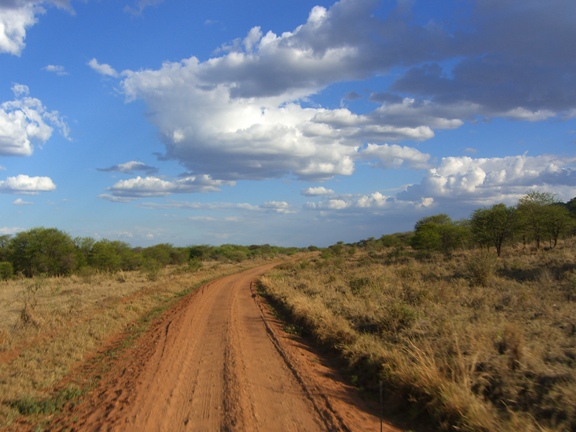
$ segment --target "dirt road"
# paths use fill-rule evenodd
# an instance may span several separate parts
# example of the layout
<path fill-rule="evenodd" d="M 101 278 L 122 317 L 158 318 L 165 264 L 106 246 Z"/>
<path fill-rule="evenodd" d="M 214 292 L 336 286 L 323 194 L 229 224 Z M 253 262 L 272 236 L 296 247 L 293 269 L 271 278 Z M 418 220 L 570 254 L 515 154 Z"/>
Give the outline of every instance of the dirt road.
<path fill-rule="evenodd" d="M 340 430 L 380 431 L 379 419 L 368 412 L 353 390 L 334 378 L 334 373 L 314 354 L 283 332 L 252 289 L 251 282 L 274 265 L 269 264 L 211 282 L 183 300 L 165 314 L 161 321 L 149 331 L 121 362 L 121 366 L 102 379 L 98 388 L 70 414 L 67 421 L 58 425 L 76 430 L 143 431 L 177 431 L 181 430 L 216 431 L 332 431 Z M 384 431 L 398 430 L 386 425 Z"/>

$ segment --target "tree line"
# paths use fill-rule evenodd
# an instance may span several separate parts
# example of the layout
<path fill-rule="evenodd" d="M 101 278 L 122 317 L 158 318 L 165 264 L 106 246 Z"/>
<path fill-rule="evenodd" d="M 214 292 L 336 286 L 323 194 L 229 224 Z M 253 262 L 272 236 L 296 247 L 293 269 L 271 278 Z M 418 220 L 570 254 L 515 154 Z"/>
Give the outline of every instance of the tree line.
<path fill-rule="evenodd" d="M 191 265 L 196 268 L 201 261 L 213 260 L 238 262 L 259 257 L 272 257 L 280 254 L 293 253 L 299 249 L 293 248 L 284 248 L 267 245 L 257 245 L 247 246 L 227 244 L 219 246 L 200 245 L 196 246 L 178 247 L 165 243 L 144 248 L 138 247 L 134 248 L 122 241 L 98 240 L 88 237 L 80 237 L 72 238 L 69 234 L 55 228 L 38 227 L 12 235 L 0 235 L 0 279 L 7 279 L 15 275 L 30 277 L 41 275 L 54 276 L 66 276 L 87 269 L 110 272 L 126 271 L 164 267 L 170 265 Z"/>
<path fill-rule="evenodd" d="M 416 250 L 426 252 L 440 252 L 448 255 L 456 249 L 478 247 L 494 250 L 499 257 L 505 244 L 521 244 L 525 247 L 533 246 L 537 250 L 543 247 L 555 248 L 562 237 L 576 235 L 576 197 L 565 203 L 556 200 L 553 193 L 533 191 L 520 198 L 515 206 L 510 206 L 500 203 L 475 210 L 468 219 L 454 221 L 448 215 L 443 213 L 422 218 L 416 223 L 413 232 L 385 235 L 377 240 L 373 238 L 359 242 L 358 245 L 369 249 L 389 246 L 410 246 Z"/>

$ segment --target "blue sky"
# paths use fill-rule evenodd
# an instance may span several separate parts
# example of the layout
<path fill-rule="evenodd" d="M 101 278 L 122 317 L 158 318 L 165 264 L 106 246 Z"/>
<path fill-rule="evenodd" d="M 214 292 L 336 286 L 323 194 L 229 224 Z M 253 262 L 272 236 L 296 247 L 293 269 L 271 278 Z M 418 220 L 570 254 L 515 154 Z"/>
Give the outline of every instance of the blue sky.
<path fill-rule="evenodd" d="M 11 234 L 38 226 L 55 227 L 73 235 L 124 241 L 136 247 L 166 242 L 176 245 L 237 243 L 290 246 L 327 245 L 410 230 L 420 217 L 445 212 L 455 219 L 468 217 L 474 209 L 502 202 L 512 205 L 531 189 L 555 193 L 562 202 L 576 197 L 576 3 L 572 0 L 400 0 L 396 1 L 222 0 L 203 2 L 185 0 L 0 0 L 0 234 Z"/>

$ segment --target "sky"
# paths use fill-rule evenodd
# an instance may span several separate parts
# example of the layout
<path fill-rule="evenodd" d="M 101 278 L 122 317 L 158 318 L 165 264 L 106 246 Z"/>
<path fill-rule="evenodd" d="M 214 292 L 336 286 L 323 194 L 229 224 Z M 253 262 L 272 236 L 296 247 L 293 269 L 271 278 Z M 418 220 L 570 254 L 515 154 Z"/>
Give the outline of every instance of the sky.
<path fill-rule="evenodd" d="M 168 242 L 173 245 L 268 244 L 282 246 L 323 246 L 412 230 L 417 219 L 442 212 L 456 220 L 469 217 L 473 210 L 502 202 L 512 206 L 529 191 L 552 192 L 560 202 L 576 197 L 576 4 L 573 0 L 211 0 L 0 0 L 0 234 L 12 234 L 40 226 L 57 228 L 75 237 L 120 240 L 139 247 Z"/>

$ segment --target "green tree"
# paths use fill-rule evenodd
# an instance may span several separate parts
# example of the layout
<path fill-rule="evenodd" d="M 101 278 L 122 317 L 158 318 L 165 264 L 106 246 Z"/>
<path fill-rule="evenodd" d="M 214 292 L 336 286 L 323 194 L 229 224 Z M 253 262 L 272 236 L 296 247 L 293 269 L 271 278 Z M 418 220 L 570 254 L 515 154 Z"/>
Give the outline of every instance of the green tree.
<path fill-rule="evenodd" d="M 210 259 L 212 252 L 214 248 L 213 246 L 205 245 L 198 245 L 194 246 L 188 246 L 189 254 L 189 258 L 198 260 L 203 261 Z"/>
<path fill-rule="evenodd" d="M 88 265 L 93 246 L 96 242 L 96 240 L 92 238 L 88 237 L 74 237 L 74 243 L 76 247 L 77 251 L 78 261 L 78 265 L 80 268 Z"/>
<path fill-rule="evenodd" d="M 11 235 L 1 235 L 0 238 L 0 261 L 7 261 L 9 258 L 9 247 Z"/>
<path fill-rule="evenodd" d="M 412 247 L 418 250 L 439 251 L 447 255 L 463 244 L 467 234 L 467 228 L 464 223 L 454 222 L 447 214 L 440 214 L 422 218 L 416 223 L 413 236 L 410 241 Z"/>
<path fill-rule="evenodd" d="M 559 236 L 569 228 L 571 223 L 569 213 L 555 198 L 555 194 L 546 192 L 532 191 L 520 199 L 517 206 L 517 211 L 519 227 L 521 234 L 535 241 L 536 249 L 540 248 L 542 241 L 549 239 L 551 247 L 555 247 Z"/>
<path fill-rule="evenodd" d="M 132 250 L 128 244 L 120 241 L 112 241 L 104 239 L 93 244 L 89 260 L 89 265 L 100 270 L 115 272 L 121 270 L 134 270 L 138 268 L 142 265 L 142 255 L 136 251 Z"/>
<path fill-rule="evenodd" d="M 10 279 L 13 275 L 13 266 L 11 262 L 4 261 L 0 261 L 0 280 L 6 280 Z"/>
<path fill-rule="evenodd" d="M 570 231 L 574 224 L 574 220 L 570 215 L 570 211 L 565 206 L 557 204 L 552 204 L 546 209 L 545 230 L 550 240 L 550 246 L 554 249 L 560 236 Z"/>
<path fill-rule="evenodd" d="M 67 234 L 54 228 L 35 228 L 28 231 L 18 233 L 14 237 L 10 239 L 9 248 L 10 251 L 9 255 L 15 272 L 21 272 L 26 276 L 30 277 L 41 274 L 54 275 L 67 275 L 73 272 L 77 267 L 77 252 L 74 242 L 71 237 Z"/>
<path fill-rule="evenodd" d="M 156 261 L 163 267 L 168 266 L 171 262 L 171 253 L 173 249 L 173 246 L 169 244 L 158 244 L 153 246 L 142 249 L 142 254 L 147 260 L 152 259 Z"/>
<path fill-rule="evenodd" d="M 572 216 L 576 216 L 576 197 L 574 197 L 566 203 L 564 205 L 569 211 Z"/>
<path fill-rule="evenodd" d="M 504 243 L 513 236 L 515 223 L 515 209 L 512 207 L 507 207 L 504 203 L 496 204 L 489 208 L 478 209 L 473 212 L 471 219 L 471 229 L 474 240 L 481 245 L 487 247 L 494 246 L 499 257 Z"/>

